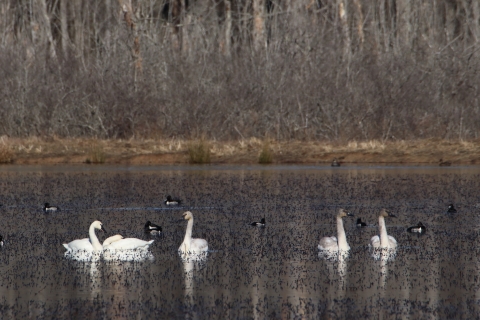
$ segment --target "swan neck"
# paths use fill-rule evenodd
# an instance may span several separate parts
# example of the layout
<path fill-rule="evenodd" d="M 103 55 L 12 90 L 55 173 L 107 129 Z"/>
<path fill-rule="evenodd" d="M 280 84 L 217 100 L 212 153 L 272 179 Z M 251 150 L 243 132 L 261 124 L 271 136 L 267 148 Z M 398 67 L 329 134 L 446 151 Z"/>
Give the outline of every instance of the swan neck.
<path fill-rule="evenodd" d="M 94 250 L 95 251 L 99 251 L 103 250 L 103 246 L 102 245 L 99 241 L 95 233 L 95 228 L 93 224 L 92 224 L 89 229 L 89 235 L 90 241 Z"/>
<path fill-rule="evenodd" d="M 343 221 L 341 217 L 337 217 L 337 234 L 338 244 L 339 250 L 346 250 L 350 249 L 350 248 L 347 242 L 346 237 L 345 231 L 343 225 Z"/>
<path fill-rule="evenodd" d="M 385 221 L 383 216 L 379 216 L 379 224 L 380 242 L 380 246 L 383 248 L 388 248 L 389 246 L 389 241 L 386 228 Z"/>
<path fill-rule="evenodd" d="M 181 251 L 189 251 L 190 249 L 190 245 L 192 236 L 193 222 L 193 218 L 189 219 L 188 221 L 185 236 L 182 246 L 184 250 Z"/>

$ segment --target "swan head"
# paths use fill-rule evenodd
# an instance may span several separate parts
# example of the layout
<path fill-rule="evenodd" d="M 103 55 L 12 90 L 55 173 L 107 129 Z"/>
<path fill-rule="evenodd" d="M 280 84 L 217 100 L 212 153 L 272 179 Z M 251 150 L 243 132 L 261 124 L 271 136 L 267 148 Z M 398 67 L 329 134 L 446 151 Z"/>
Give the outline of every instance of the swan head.
<path fill-rule="evenodd" d="M 107 233 L 107 232 L 103 226 L 102 222 L 101 222 L 97 220 L 98 221 L 94 221 L 92 224 L 92 226 L 96 229 L 102 230 L 103 232 Z"/>
<path fill-rule="evenodd" d="M 338 211 L 338 215 L 337 216 L 341 218 L 348 216 L 354 216 L 354 214 L 349 212 L 342 208 L 341 207 Z"/>
<path fill-rule="evenodd" d="M 397 217 L 389 211 L 387 209 L 383 208 L 380 213 L 380 216 L 383 217 Z"/>
<path fill-rule="evenodd" d="M 193 214 L 189 211 L 185 211 L 187 212 L 184 212 L 182 216 L 183 216 L 185 220 L 188 220 L 193 219 Z"/>

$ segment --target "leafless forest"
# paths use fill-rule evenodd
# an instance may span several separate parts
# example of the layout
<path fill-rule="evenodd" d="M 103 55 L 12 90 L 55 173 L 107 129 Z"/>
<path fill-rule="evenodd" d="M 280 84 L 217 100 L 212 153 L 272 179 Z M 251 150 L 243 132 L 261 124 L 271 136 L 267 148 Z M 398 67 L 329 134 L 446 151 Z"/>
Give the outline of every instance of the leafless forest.
<path fill-rule="evenodd" d="M 474 139 L 480 137 L 480 2 L 476 0 L 351 0 L 6 0 L 0 2 L 1 115 L 0 136 L 29 137 L 167 138 L 171 137 L 228 140 L 255 137 L 259 138 L 338 141 L 380 139 L 384 141 L 421 138 Z"/>

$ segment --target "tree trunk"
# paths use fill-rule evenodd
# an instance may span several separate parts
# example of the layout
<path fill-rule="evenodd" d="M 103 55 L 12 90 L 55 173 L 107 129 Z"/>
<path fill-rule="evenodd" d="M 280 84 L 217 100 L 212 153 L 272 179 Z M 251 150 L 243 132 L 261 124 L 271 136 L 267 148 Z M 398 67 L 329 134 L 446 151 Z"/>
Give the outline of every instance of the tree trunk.
<path fill-rule="evenodd" d="M 48 16 L 46 1 L 44 0 L 38 0 L 39 2 L 38 1 L 40 8 L 40 13 L 42 17 L 42 22 L 44 35 L 47 41 L 47 44 L 50 58 L 56 58 L 55 43 L 53 39 L 51 27 L 51 23 L 49 15 Z"/>
<path fill-rule="evenodd" d="M 359 46 L 360 50 L 363 49 L 363 45 L 365 41 L 365 37 L 363 28 L 364 18 L 362 8 L 360 1 L 361 0 L 353 0 L 356 9 L 357 17 L 357 32 L 359 39 Z"/>
<path fill-rule="evenodd" d="M 341 23 L 343 36 L 344 48 L 344 59 L 348 60 L 351 52 L 351 42 L 348 25 L 346 8 L 343 2 L 343 0 L 339 0 L 339 15 Z"/>
<path fill-rule="evenodd" d="M 264 0 L 253 0 L 253 34 L 254 50 L 258 51 L 266 47 L 265 30 L 265 5 Z"/>
<path fill-rule="evenodd" d="M 224 52 L 226 56 L 230 56 L 231 54 L 231 38 L 232 20 L 231 5 L 231 1 L 229 0 L 225 0 L 225 39 Z"/>
<path fill-rule="evenodd" d="M 68 30 L 68 17 L 67 15 L 68 9 L 67 7 L 69 0 L 61 0 L 60 7 L 60 16 L 61 30 L 61 34 L 62 50 L 64 55 L 68 54 L 67 53 L 69 41 Z"/>
<path fill-rule="evenodd" d="M 397 0 L 396 5 L 396 18 L 397 30 L 396 34 L 397 42 L 400 47 L 410 48 L 410 40 L 411 26 L 410 22 L 411 12 L 411 4 L 410 0 Z"/>
<path fill-rule="evenodd" d="M 79 55 L 83 60 L 84 56 L 83 40 L 84 34 L 83 28 L 82 13 L 82 0 L 74 0 L 74 10 L 72 11 L 73 15 L 74 25 L 74 39 L 76 55 Z"/>

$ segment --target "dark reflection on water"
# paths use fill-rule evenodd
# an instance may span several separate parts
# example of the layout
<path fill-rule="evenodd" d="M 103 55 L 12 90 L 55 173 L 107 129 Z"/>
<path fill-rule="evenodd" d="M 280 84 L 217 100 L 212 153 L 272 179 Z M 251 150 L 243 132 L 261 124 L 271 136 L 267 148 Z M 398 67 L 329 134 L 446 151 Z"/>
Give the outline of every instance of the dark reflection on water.
<path fill-rule="evenodd" d="M 480 168 L 428 168 L 378 167 L 366 168 L 286 167 L 191 168 L 43 167 L 2 167 L 0 173 L 1 233 L 5 239 L 5 246 L 0 251 L 0 311 L 2 318 L 187 318 L 191 319 L 274 318 L 318 318 L 333 319 L 356 318 L 475 318 L 480 312 L 479 212 L 480 208 Z M 155 260 L 140 262 L 120 262 L 110 261 L 78 262 L 65 259 L 62 243 L 87 236 L 90 222 L 100 219 L 110 234 L 97 233 L 101 241 L 113 234 L 156 240 L 151 249 Z M 338 207 L 344 207 L 355 214 L 355 219 L 344 219 L 348 243 L 352 249 L 347 259 L 331 260 L 319 258 L 317 247 L 319 238 L 336 234 L 334 213 Z M 377 216 L 381 207 L 387 207 L 399 217 L 386 221 L 388 233 L 396 238 L 399 244 L 395 261 L 373 260 L 367 245 L 371 237 L 377 233 Z M 195 218 L 193 236 L 208 239 L 210 251 L 205 261 L 182 261 L 176 252 L 184 237 L 186 221 L 178 222 L 186 209 L 193 211 Z M 147 219 L 162 226 L 164 234 L 154 237 L 142 233 Z M 162 203 L 167 194 L 182 198 L 184 205 L 180 208 L 165 208 Z M 420 222 L 428 227 L 424 236 L 408 234 L 405 229 Z M 60 206 L 61 212 L 44 214 L 42 208 L 44 202 Z M 262 218 L 266 218 L 267 228 L 252 227 L 248 223 Z M 370 225 L 360 230 L 354 224 L 359 216 Z M 448 203 L 455 203 L 458 214 L 446 214 Z"/>

